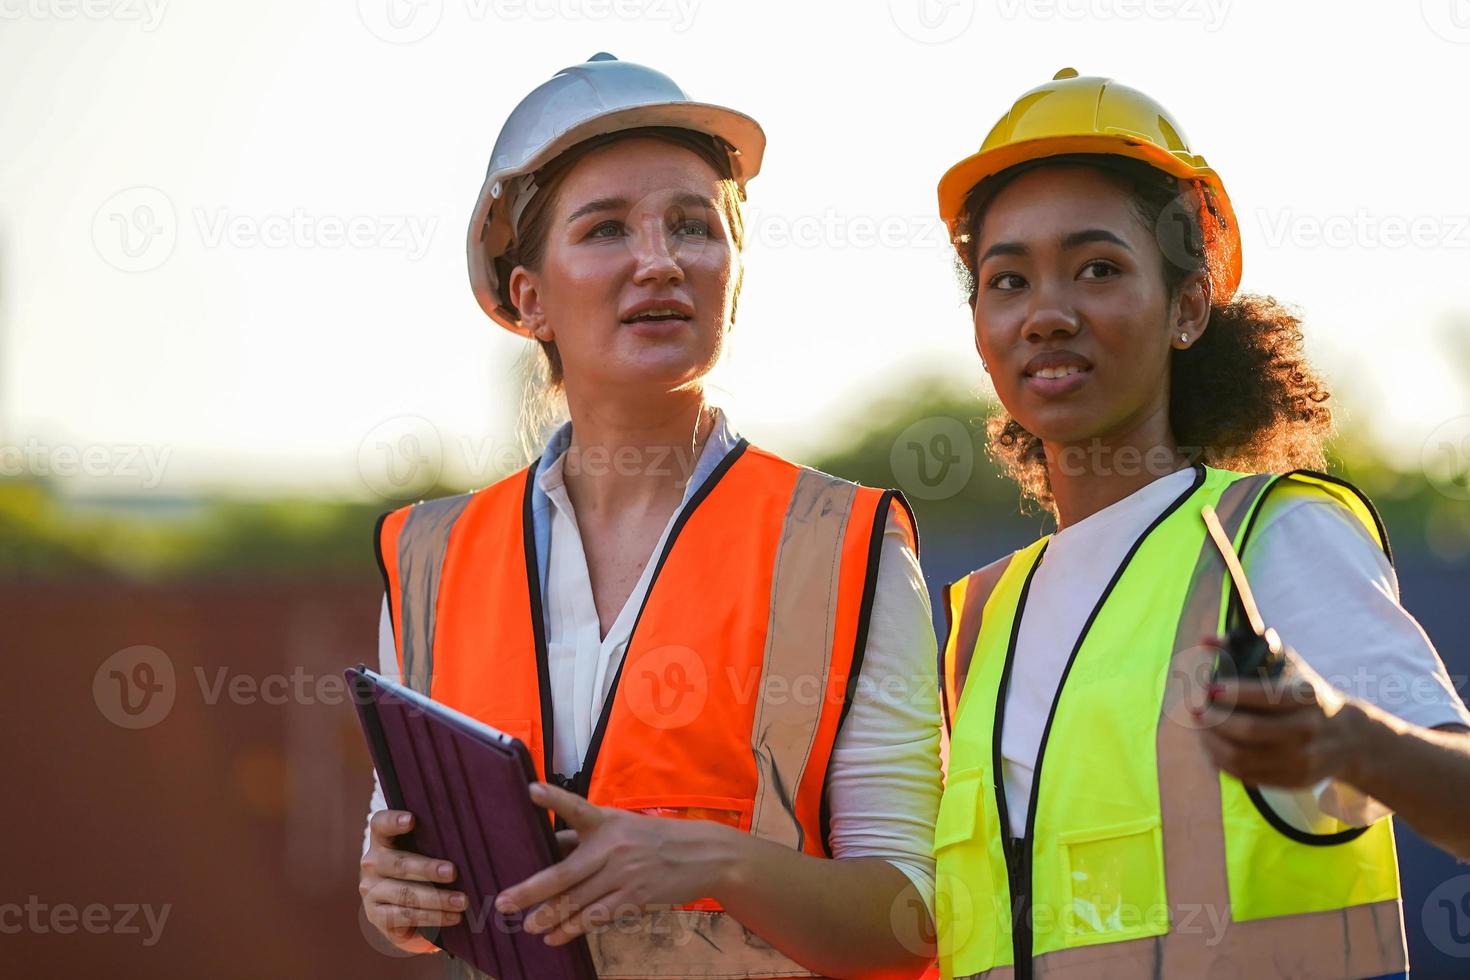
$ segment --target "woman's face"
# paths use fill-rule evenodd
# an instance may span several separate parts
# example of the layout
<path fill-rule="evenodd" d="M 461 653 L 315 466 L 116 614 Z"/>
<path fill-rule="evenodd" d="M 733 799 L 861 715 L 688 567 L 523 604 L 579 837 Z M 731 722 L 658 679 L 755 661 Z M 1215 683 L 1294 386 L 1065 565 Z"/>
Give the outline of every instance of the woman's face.
<path fill-rule="evenodd" d="M 696 152 L 659 140 L 632 136 L 590 151 L 565 174 L 553 206 L 545 251 L 538 270 L 515 269 L 510 288 L 525 322 L 539 339 L 556 342 L 568 387 L 646 385 L 676 388 L 701 378 L 718 360 L 731 311 L 738 268 L 726 218 L 718 206 L 719 176 Z"/>
<path fill-rule="evenodd" d="M 1087 166 L 1058 165 L 1029 170 L 1006 185 L 986 209 L 975 250 L 977 289 L 974 317 L 976 343 L 1003 406 L 1024 428 L 1047 443 L 1071 444 L 1110 437 L 1153 422 L 1167 428 L 1169 357 L 1182 329 L 1196 340 L 1208 313 L 1208 300 L 1197 284 L 1172 301 L 1163 278 L 1162 257 L 1153 232 L 1137 216 L 1124 182 Z"/>

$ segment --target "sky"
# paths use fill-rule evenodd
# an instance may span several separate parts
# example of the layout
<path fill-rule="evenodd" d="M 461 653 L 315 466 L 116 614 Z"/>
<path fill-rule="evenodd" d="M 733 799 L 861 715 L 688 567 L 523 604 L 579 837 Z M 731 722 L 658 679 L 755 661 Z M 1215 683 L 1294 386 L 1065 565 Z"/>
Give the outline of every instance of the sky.
<path fill-rule="evenodd" d="M 667 72 L 692 96 L 754 115 L 769 136 L 763 171 L 749 185 L 745 286 L 730 348 L 711 379 L 711 395 L 753 441 L 801 460 L 846 435 L 884 395 L 931 376 L 986 393 L 934 200 L 939 174 L 974 148 L 1017 96 L 1066 67 L 1115 78 L 1156 96 L 1223 179 L 1242 222 L 1245 290 L 1271 293 L 1303 310 L 1308 347 L 1350 415 L 1405 467 L 1448 433 L 1470 450 L 1470 196 L 1463 181 L 1470 145 L 1462 101 L 1470 86 L 1470 0 L 1408 0 L 1399 4 L 1201 0 L 884 0 L 845 4 L 707 0 L 354 0 L 228 4 L 198 0 L 0 0 L 0 476 L 49 470 L 71 493 L 392 496 L 373 460 L 381 447 L 413 439 L 449 480 L 480 486 L 513 459 L 523 341 L 494 325 L 475 304 L 465 272 L 465 230 L 500 123 L 522 96 L 558 70 L 602 50 Z"/>

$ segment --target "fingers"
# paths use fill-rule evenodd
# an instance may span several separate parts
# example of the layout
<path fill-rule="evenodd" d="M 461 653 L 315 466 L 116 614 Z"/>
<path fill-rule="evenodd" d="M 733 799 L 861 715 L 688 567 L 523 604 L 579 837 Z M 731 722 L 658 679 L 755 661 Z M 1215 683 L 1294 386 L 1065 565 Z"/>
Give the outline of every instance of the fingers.
<path fill-rule="evenodd" d="M 617 891 L 589 904 L 574 915 L 568 917 L 558 926 L 546 934 L 544 941 L 551 946 L 561 946 L 585 934 L 598 931 L 614 923 L 635 922 L 646 914 L 647 910 L 632 902 L 626 891 Z"/>
<path fill-rule="evenodd" d="M 541 871 L 500 894 L 495 901 L 495 909 L 504 914 L 528 908 L 569 891 L 601 870 L 606 860 L 605 856 L 592 855 L 590 849 L 579 846 L 574 854 L 564 860 Z"/>
<path fill-rule="evenodd" d="M 591 831 L 603 821 L 601 809 L 579 796 L 564 789 L 541 782 L 537 782 L 530 785 L 530 795 L 533 803 L 550 809 L 562 818 L 568 826 L 583 833 Z"/>
<path fill-rule="evenodd" d="M 467 907 L 467 898 L 462 892 L 387 878 L 364 879 L 359 891 L 367 901 L 392 906 L 452 912 L 461 912 Z"/>
<path fill-rule="evenodd" d="M 1246 744 L 1224 738 L 1211 729 L 1201 733 L 1204 747 L 1211 760 L 1218 768 L 1248 784 L 1270 786 L 1292 789 L 1311 785 L 1317 781 L 1311 752 L 1299 747 L 1294 750 L 1284 751 L 1278 747 Z"/>
<path fill-rule="evenodd" d="M 382 810 L 374 812 L 371 816 L 369 823 L 373 838 L 388 843 L 395 837 L 407 832 L 412 828 L 413 820 L 412 814 L 406 811 L 390 810 Z"/>
<path fill-rule="evenodd" d="M 361 867 L 364 873 L 376 875 L 384 878 L 416 881 L 449 883 L 456 879 L 455 869 L 450 862 L 374 844 L 362 858 Z"/>
<path fill-rule="evenodd" d="M 594 854 L 590 847 L 581 846 L 581 838 L 602 824 L 605 819 L 600 808 L 571 793 L 543 783 L 533 783 L 530 788 L 533 802 L 551 808 L 573 826 L 571 838 L 565 837 L 566 831 L 557 834 L 558 846 L 575 839 L 575 845 L 561 861 L 502 892 L 496 899 L 495 908 L 503 914 L 525 909 L 568 891 L 601 870 L 607 859 L 605 853 Z"/>
<path fill-rule="evenodd" d="M 393 839 L 405 832 L 412 823 L 412 816 L 402 811 L 385 810 L 374 813 L 370 820 L 372 841 L 361 862 L 362 872 L 387 878 L 446 883 L 456 880 L 456 872 L 451 862 L 417 854 L 394 846 Z"/>
<path fill-rule="evenodd" d="M 1305 712 L 1277 713 L 1273 714 L 1254 711 L 1239 711 L 1225 704 L 1212 703 L 1199 714 L 1200 724 L 1213 734 L 1234 743 L 1251 746 L 1289 748 L 1300 746 L 1311 738 L 1317 727 L 1317 717 Z"/>
<path fill-rule="evenodd" d="M 534 934 L 551 933 L 577 919 L 601 900 L 611 895 L 618 887 L 608 874 L 599 874 L 581 883 L 566 893 L 558 895 L 535 908 L 523 921 L 526 932 Z"/>
<path fill-rule="evenodd" d="M 1253 712 L 1283 714 L 1313 707 L 1317 704 L 1315 687 L 1303 678 L 1289 674 L 1274 680 L 1222 677 L 1211 683 L 1209 693 L 1212 704 L 1227 708 L 1239 708 Z"/>
<path fill-rule="evenodd" d="M 369 902 L 366 907 L 369 920 L 386 932 L 390 930 L 399 931 L 429 927 L 442 927 L 458 924 L 462 917 L 458 912 L 429 909 L 374 902 Z"/>

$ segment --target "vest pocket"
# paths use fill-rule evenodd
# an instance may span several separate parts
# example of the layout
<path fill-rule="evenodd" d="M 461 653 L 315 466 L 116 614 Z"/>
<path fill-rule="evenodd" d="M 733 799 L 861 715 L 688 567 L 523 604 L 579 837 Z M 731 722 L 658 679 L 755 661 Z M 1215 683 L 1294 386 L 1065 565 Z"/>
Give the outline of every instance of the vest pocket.
<path fill-rule="evenodd" d="M 983 769 L 975 768 L 955 772 L 951 775 L 942 795 L 935 826 L 934 849 L 936 853 L 944 848 L 967 841 L 976 835 L 981 825 L 980 792 L 985 783 Z"/>
<path fill-rule="evenodd" d="M 1125 824 L 1075 831 L 1059 835 L 1062 908 L 1057 910 L 1068 946 L 1162 934 L 1168 931 L 1168 911 L 1164 891 L 1160 818 L 1148 817 Z M 1037 917 L 1046 913 L 1040 908 L 1036 908 Z"/>
<path fill-rule="evenodd" d="M 954 969 L 956 974 L 980 971 L 992 964 L 999 924 L 1006 921 L 1004 884 L 993 881 L 991 847 L 1000 843 L 989 839 L 986 811 L 992 786 L 983 768 L 976 768 L 952 771 L 942 796 L 935 827 L 936 882 L 935 913 L 939 956 L 951 967 L 963 962 L 965 969 Z"/>
<path fill-rule="evenodd" d="M 696 795 L 658 795 L 617 798 L 610 803 L 613 807 L 644 815 L 672 819 L 698 819 L 709 820 L 749 833 L 752 820 L 754 800 L 748 799 Z M 706 897 L 677 907 L 681 909 L 691 911 L 722 912 L 722 906 L 714 899 Z"/>
<path fill-rule="evenodd" d="M 610 803 L 614 807 L 646 815 L 679 819 L 697 819 L 710 820 L 743 831 L 750 830 L 754 800 L 700 795 L 651 795 L 647 796 L 617 798 Z"/>

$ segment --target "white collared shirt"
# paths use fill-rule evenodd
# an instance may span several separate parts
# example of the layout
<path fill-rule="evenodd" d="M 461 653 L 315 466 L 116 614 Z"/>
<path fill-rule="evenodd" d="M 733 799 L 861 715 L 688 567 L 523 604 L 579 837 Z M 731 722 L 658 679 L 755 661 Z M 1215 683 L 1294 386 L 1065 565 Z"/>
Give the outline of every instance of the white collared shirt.
<path fill-rule="evenodd" d="M 933 914 L 934 878 L 933 834 L 942 787 L 939 752 L 940 713 L 935 668 L 937 654 L 928 592 L 915 554 L 903 529 L 890 519 L 884 535 L 867 641 L 853 704 L 837 736 L 830 761 L 826 789 L 831 820 L 829 844 L 834 858 L 880 857 L 889 861 L 911 880 Z M 554 770 L 568 776 L 580 766 L 651 579 L 653 568 L 678 511 L 673 512 L 636 585 L 606 637 L 602 636 L 576 516 L 562 481 L 562 456 L 538 470 L 538 485 L 551 501 L 553 511 L 546 576 L 547 639 L 554 721 Z M 398 680 L 398 661 L 385 598 L 379 626 L 379 673 Z M 717 412 L 716 430 L 706 442 L 706 450 L 734 443 L 723 412 Z M 370 813 L 387 807 L 376 780 Z"/>
<path fill-rule="evenodd" d="M 629 641 L 637 614 L 649 589 L 654 568 L 679 511 L 673 510 L 643 569 L 640 578 L 607 633 L 603 638 L 579 527 L 563 480 L 564 454 L 537 475 L 537 483 L 553 504 L 546 595 L 546 638 L 554 714 L 554 772 L 567 777 L 578 772 Z"/>
<path fill-rule="evenodd" d="M 1291 497 L 1273 494 L 1262 501 L 1258 523 L 1240 559 L 1263 618 L 1330 684 L 1416 725 L 1470 724 L 1470 718 L 1431 642 L 1411 615 L 1399 605 L 1397 579 L 1381 547 L 1345 506 L 1324 497 Z M 1190 489 L 1195 471 L 1186 468 L 1155 480 L 1126 497 L 1054 534 L 1032 579 L 1020 626 L 1001 733 L 1002 776 L 1012 837 L 1024 835 L 1038 749 L 1069 655 L 1092 609 L 1134 541 L 1173 500 Z M 1330 779 L 1297 791 L 1262 787 L 1263 797 L 1282 818 L 1302 830 L 1319 833 L 1337 828 L 1332 819 L 1363 826 L 1389 812 L 1386 807 L 1349 786 Z"/>

